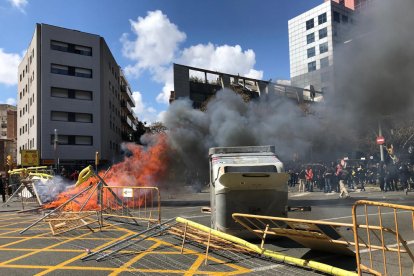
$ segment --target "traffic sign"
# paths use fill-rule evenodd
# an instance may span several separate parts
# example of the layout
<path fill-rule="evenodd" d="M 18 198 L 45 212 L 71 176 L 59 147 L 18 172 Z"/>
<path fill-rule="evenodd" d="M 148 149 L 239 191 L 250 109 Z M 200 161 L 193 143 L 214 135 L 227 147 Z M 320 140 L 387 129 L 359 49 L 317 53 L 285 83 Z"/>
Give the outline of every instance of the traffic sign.
<path fill-rule="evenodd" d="M 37 150 L 21 150 L 21 165 L 24 166 L 39 166 L 39 151 Z"/>
<path fill-rule="evenodd" d="M 376 143 L 379 145 L 381 145 L 385 143 L 385 138 L 382 136 L 378 136 L 376 139 Z"/>

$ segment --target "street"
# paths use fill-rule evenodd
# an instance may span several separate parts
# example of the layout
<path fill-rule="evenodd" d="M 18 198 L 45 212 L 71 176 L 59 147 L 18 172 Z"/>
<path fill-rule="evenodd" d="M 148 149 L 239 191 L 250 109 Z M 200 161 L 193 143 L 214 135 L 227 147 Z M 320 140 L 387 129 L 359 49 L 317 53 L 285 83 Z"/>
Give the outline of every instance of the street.
<path fill-rule="evenodd" d="M 127 247 L 110 258 L 97 262 L 94 257 L 85 261 L 79 260 L 87 254 L 115 241 L 119 241 L 132 234 L 138 232 L 140 228 L 126 223 L 113 222 L 99 231 L 92 232 L 85 228 L 71 231 L 61 235 L 52 236 L 46 224 L 42 223 L 19 236 L 19 232 L 40 216 L 28 214 L 17 214 L 7 211 L 19 207 L 15 202 L 12 206 L 1 208 L 0 217 L 0 275 L 7 275 L 67 275 L 136 274 L 140 275 L 193 274 L 219 274 L 228 273 L 232 274 L 267 275 L 305 275 L 319 273 L 288 265 L 255 255 L 244 254 L 225 250 L 210 249 L 207 266 L 204 262 L 206 248 L 190 242 L 184 246 L 184 252 L 180 255 L 181 239 L 170 235 L 155 236 L 139 243 L 136 238 Z M 306 193 L 290 192 L 289 199 L 289 206 L 311 206 L 311 211 L 297 211 L 289 212 L 289 218 L 295 218 L 335 222 L 352 223 L 351 208 L 356 200 L 371 200 L 412 206 L 414 202 L 414 193 L 406 195 L 402 192 L 392 192 L 382 193 L 375 187 L 369 187 L 366 192 L 351 192 L 351 199 L 338 199 L 337 193 L 325 194 L 321 192 Z M 162 221 L 179 216 L 209 226 L 210 222 L 210 215 L 201 212 L 201 207 L 209 205 L 209 192 L 195 194 L 163 192 L 162 197 Z M 340 267 L 350 271 L 355 271 L 355 258 L 311 251 L 285 238 L 266 241 L 268 246 L 274 251 L 298 258 L 308 259 Z M 410 245 L 414 239 L 410 223 L 400 224 L 400 233 L 410 233 L 410 240 L 406 241 Z M 382 214 L 384 225 L 394 224 L 392 212 Z M 362 250 L 362 258 L 369 252 Z M 388 262 L 399 262 L 391 257 Z M 396 243 L 390 240 L 388 244 Z"/>

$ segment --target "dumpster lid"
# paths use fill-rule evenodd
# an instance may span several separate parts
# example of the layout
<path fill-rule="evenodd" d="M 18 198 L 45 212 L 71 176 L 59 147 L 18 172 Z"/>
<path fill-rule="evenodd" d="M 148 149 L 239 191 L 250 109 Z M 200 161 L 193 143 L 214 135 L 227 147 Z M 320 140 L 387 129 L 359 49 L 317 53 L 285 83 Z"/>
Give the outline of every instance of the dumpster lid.
<path fill-rule="evenodd" d="M 214 154 L 221 154 L 242 153 L 253 153 L 268 152 L 275 153 L 275 146 L 269 145 L 265 146 L 252 146 L 232 147 L 218 147 L 210 148 L 209 151 L 209 156 L 213 155 Z"/>

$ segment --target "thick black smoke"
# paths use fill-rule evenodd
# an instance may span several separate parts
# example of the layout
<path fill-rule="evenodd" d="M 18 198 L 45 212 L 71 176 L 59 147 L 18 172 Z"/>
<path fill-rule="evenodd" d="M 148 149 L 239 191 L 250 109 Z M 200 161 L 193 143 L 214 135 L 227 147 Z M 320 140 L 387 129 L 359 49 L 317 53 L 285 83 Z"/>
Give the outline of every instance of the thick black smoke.
<path fill-rule="evenodd" d="M 205 112 L 193 109 L 190 100 L 177 100 L 170 107 L 165 118 L 165 126 L 169 129 L 168 134 L 170 143 L 181 158 L 176 163 L 176 171 L 186 171 L 199 176 L 208 176 L 208 165 L 207 160 L 209 147 L 227 146 L 275 145 L 279 156 L 291 160 L 295 153 L 308 151 L 314 135 L 322 131 L 314 116 L 305 116 L 297 104 L 275 95 L 263 95 L 260 99 L 245 103 L 240 96 L 227 89 L 223 89 L 217 93 L 214 99 L 210 101 Z M 196 177 L 190 174 L 189 178 Z"/>
<path fill-rule="evenodd" d="M 413 30 L 414 20 L 412 13 L 414 9 L 414 0 L 396 0 L 392 1 L 382 0 L 373 1 L 354 18 L 354 25 L 350 29 L 350 33 L 345 35 L 350 39 L 346 42 L 338 45 L 335 58 L 336 84 L 337 90 L 335 94 L 335 99 L 329 99 L 348 113 L 355 114 L 350 119 L 356 125 L 362 127 L 367 119 L 379 119 L 384 116 L 395 115 L 412 116 L 414 109 L 414 34 Z"/>
<path fill-rule="evenodd" d="M 186 171 L 208 179 L 208 167 L 207 158 L 209 148 L 219 146 L 274 145 L 282 160 L 291 160 L 294 154 L 311 153 L 310 158 L 338 159 L 339 152 L 355 150 L 355 144 L 351 143 L 352 138 L 369 129 L 376 129 L 379 120 L 384 116 L 396 115 L 411 116 L 414 112 L 414 33 L 412 29 L 414 25 L 414 0 L 385 1 L 377 0 L 355 15 L 348 28 L 344 28 L 340 34 L 342 38 L 335 45 L 334 56 L 335 76 L 332 90 L 326 93 L 324 103 L 312 105 L 316 115 L 305 115 L 298 105 L 288 100 L 272 95 L 261 95 L 260 99 L 245 103 L 238 95 L 227 89 L 218 92 L 215 98 L 209 102 L 206 112 L 194 110 L 189 100 L 176 100 L 170 107 L 165 116 L 165 124 L 172 147 L 176 150 L 177 156 L 174 169 L 180 174 Z M 344 29 L 351 30 L 346 33 Z"/>

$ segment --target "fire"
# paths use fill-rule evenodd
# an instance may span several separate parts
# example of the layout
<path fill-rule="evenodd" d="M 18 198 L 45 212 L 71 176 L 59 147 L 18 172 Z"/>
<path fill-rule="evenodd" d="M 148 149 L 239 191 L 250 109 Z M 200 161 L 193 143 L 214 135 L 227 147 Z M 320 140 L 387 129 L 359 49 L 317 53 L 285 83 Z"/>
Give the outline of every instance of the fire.
<path fill-rule="evenodd" d="M 157 185 L 167 173 L 168 163 L 167 153 L 169 149 L 165 135 L 159 135 L 156 140 L 155 144 L 145 148 L 142 146 L 130 143 L 126 145 L 127 149 L 133 153 L 130 157 L 125 157 L 123 161 L 112 166 L 108 172 L 100 171 L 99 176 L 110 186 L 147 187 L 153 187 Z M 43 206 L 46 209 L 58 207 L 66 202 L 75 195 L 85 190 L 89 186 L 93 186 L 89 190 L 81 194 L 74 200 L 63 208 L 65 211 L 79 211 L 83 205 L 83 210 L 97 210 L 100 208 L 99 199 L 102 202 L 116 202 L 115 194 L 119 197 L 119 189 L 113 189 L 103 188 L 102 200 L 98 198 L 98 193 L 96 187 L 99 182 L 98 177 L 94 176 L 77 186 L 74 186 L 64 192 L 60 193 L 54 201 Z M 142 202 L 142 197 L 135 198 L 127 203 L 131 205 L 139 206 Z"/>

